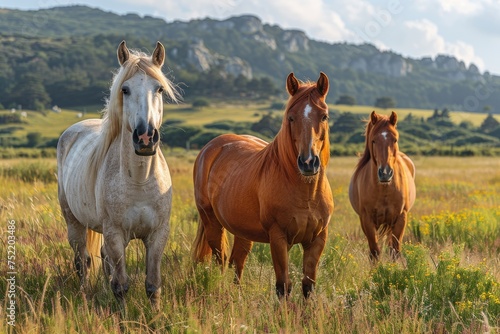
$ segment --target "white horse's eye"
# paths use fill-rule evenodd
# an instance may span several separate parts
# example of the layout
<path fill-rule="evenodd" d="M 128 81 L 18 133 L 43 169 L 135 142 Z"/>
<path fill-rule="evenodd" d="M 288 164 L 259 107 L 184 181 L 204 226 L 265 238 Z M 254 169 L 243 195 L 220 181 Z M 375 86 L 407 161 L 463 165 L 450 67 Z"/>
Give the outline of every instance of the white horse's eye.
<path fill-rule="evenodd" d="M 164 87 L 163 86 L 159 86 L 157 90 L 158 93 L 162 93 L 164 91 Z"/>
<path fill-rule="evenodd" d="M 121 92 L 125 95 L 129 95 L 130 94 L 130 90 L 129 87 L 125 86 L 123 86 L 121 90 L 123 91 Z"/>

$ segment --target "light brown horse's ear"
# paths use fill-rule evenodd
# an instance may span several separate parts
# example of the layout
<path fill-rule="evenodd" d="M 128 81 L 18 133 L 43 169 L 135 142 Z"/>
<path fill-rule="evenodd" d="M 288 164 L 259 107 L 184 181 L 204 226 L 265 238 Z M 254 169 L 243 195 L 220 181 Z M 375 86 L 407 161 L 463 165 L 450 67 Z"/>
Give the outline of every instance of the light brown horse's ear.
<path fill-rule="evenodd" d="M 371 115 L 370 116 L 371 123 L 374 125 L 378 120 L 379 118 L 375 111 L 372 111 Z"/>
<path fill-rule="evenodd" d="M 288 92 L 291 96 L 295 95 L 299 88 L 299 83 L 292 72 L 288 75 L 286 83 L 286 87 Z"/>
<path fill-rule="evenodd" d="M 121 66 L 129 59 L 130 53 L 126 45 L 126 43 L 124 39 L 119 45 L 118 49 L 117 50 L 117 57 L 119 62 Z"/>
<path fill-rule="evenodd" d="M 317 88 L 322 97 L 327 95 L 329 88 L 329 80 L 327 76 L 327 75 L 322 72 L 320 72 L 320 76 L 317 82 Z"/>
<path fill-rule="evenodd" d="M 165 49 L 163 45 L 158 41 L 155 49 L 153 52 L 152 56 L 152 60 L 153 64 L 157 65 L 158 67 L 162 67 L 164 63 L 165 59 Z"/>
<path fill-rule="evenodd" d="M 396 126 L 398 118 L 397 114 L 393 111 L 392 112 L 390 118 L 390 123 L 394 126 Z"/>

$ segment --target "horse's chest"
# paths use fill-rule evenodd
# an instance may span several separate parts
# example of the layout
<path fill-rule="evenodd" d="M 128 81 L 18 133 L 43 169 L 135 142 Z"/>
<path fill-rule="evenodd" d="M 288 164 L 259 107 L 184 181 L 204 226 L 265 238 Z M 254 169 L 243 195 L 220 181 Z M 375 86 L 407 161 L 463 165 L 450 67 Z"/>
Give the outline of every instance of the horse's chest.
<path fill-rule="evenodd" d="M 105 195 L 105 205 L 103 209 L 106 213 L 110 225 L 119 227 L 129 234 L 130 239 L 145 237 L 158 228 L 168 220 L 171 203 L 171 193 L 170 189 L 161 189 L 157 187 L 147 187 L 117 187 Z"/>
<path fill-rule="evenodd" d="M 307 242 L 305 243 L 311 242 L 315 239 L 326 226 L 325 220 L 320 217 L 313 216 L 299 217 L 293 217 L 290 222 L 289 226 L 287 227 L 286 232 L 289 244 L 302 243 Z"/>
<path fill-rule="evenodd" d="M 149 203 L 138 203 L 128 207 L 125 211 L 123 216 L 122 225 L 124 230 L 134 231 L 134 233 L 141 234 L 145 234 L 151 230 L 156 228 L 158 224 L 157 210 Z"/>
<path fill-rule="evenodd" d="M 384 224 L 392 225 L 402 212 L 403 208 L 403 198 L 400 196 L 395 196 L 387 194 L 381 194 L 378 198 L 377 202 L 373 209 L 371 213 L 372 218 L 376 225 L 378 227 Z"/>

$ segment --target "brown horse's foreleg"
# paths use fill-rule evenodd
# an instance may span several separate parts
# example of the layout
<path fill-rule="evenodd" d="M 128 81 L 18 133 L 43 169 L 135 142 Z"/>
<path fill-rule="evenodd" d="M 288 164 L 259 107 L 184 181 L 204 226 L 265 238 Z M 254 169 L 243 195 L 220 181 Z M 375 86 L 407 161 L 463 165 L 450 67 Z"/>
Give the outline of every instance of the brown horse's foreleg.
<path fill-rule="evenodd" d="M 288 266 L 288 253 L 289 247 L 286 236 L 278 227 L 273 227 L 269 232 L 270 244 L 272 259 L 276 277 L 276 292 L 279 298 L 286 297 L 290 294 L 291 290 L 291 283 L 289 279 Z"/>
<path fill-rule="evenodd" d="M 254 242 L 235 236 L 234 239 L 234 243 L 233 247 L 229 261 L 230 264 L 234 264 L 236 273 L 235 282 L 238 283 L 241 281 L 242 274 L 247 257 L 251 250 Z"/>
<path fill-rule="evenodd" d="M 143 240 L 146 250 L 146 276 L 145 285 L 146 293 L 154 310 L 159 310 L 161 289 L 161 260 L 167 240 L 169 232 L 168 223 L 155 231 Z"/>
<path fill-rule="evenodd" d="M 392 228 L 392 232 L 388 239 L 389 247 L 391 251 L 391 255 L 394 260 L 398 258 L 401 251 L 402 240 L 404 235 L 405 228 L 407 223 L 407 214 L 405 210 L 404 212 L 399 215 L 393 227 Z"/>
<path fill-rule="evenodd" d="M 302 243 L 303 248 L 304 252 L 303 257 L 303 272 L 304 276 L 302 280 L 302 288 L 303 294 L 305 298 L 309 297 L 310 293 L 311 293 L 316 282 L 317 269 L 320 257 L 324 249 L 326 243 L 327 235 L 327 227 L 310 243 Z"/>
<path fill-rule="evenodd" d="M 106 230 L 106 227 L 104 230 L 104 240 L 105 252 L 110 262 L 113 269 L 111 284 L 111 287 L 115 297 L 122 306 L 124 305 L 124 298 L 129 288 L 128 282 L 128 278 L 126 274 L 125 263 L 125 250 L 126 244 L 124 232 L 113 228 L 112 232 Z"/>
<path fill-rule="evenodd" d="M 370 261 L 374 262 L 378 261 L 380 253 L 380 249 L 378 245 L 378 236 L 377 229 L 375 225 L 371 220 L 369 216 L 365 214 L 364 216 L 360 216 L 361 226 L 364 233 L 367 239 L 369 244 L 370 254 Z"/>

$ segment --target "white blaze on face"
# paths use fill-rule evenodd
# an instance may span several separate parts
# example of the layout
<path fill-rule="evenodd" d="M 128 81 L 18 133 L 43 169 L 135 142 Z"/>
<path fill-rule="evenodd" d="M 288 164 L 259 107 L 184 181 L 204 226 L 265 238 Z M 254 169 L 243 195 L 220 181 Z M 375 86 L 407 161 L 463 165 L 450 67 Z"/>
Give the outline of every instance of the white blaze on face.
<path fill-rule="evenodd" d="M 310 120 L 309 116 L 312 110 L 312 107 L 308 104 L 307 104 L 304 109 L 304 120 L 307 120 L 309 123 L 310 121 Z M 310 142 L 308 150 L 309 150 L 309 154 L 307 158 L 304 162 L 308 165 L 313 158 L 311 153 L 312 143 L 312 136 L 311 138 L 311 142 Z M 304 127 L 307 127 L 308 122 L 304 122 Z"/>
<path fill-rule="evenodd" d="M 384 138 L 384 140 L 387 140 L 387 136 L 388 132 L 386 131 L 382 132 L 381 134 Z"/>
<path fill-rule="evenodd" d="M 309 118 L 309 115 L 312 110 L 312 107 L 308 104 L 307 104 L 304 110 L 304 118 L 307 119 Z"/>

